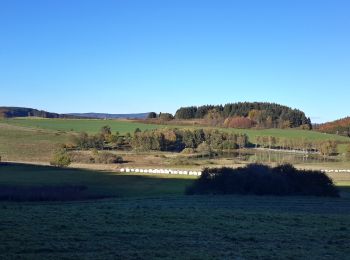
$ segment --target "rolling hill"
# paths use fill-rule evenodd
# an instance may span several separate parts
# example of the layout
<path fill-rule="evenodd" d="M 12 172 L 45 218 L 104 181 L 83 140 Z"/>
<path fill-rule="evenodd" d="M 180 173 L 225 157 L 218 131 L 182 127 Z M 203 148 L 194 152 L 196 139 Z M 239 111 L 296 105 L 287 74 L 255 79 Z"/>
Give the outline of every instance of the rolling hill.
<path fill-rule="evenodd" d="M 67 114 L 69 115 L 82 118 L 88 118 L 107 119 L 146 119 L 149 113 L 140 113 L 122 114 L 117 114 L 101 113 L 97 113 L 92 112 L 88 113 L 71 113 Z"/>
<path fill-rule="evenodd" d="M 45 111 L 32 108 L 20 107 L 7 107 L 3 106 L 5 107 L 0 107 L 0 118 L 28 117 L 54 118 L 67 118 L 76 119 L 80 118 L 85 119 L 83 118 L 94 119 L 146 119 L 149 113 L 142 113 L 120 114 L 98 113 L 91 112 L 89 113 L 74 113 L 62 114 L 50 112 Z"/>
<path fill-rule="evenodd" d="M 350 117 L 346 117 L 341 119 L 329 122 L 316 126 L 316 130 L 320 131 L 321 132 L 332 134 L 337 134 L 350 137 Z"/>

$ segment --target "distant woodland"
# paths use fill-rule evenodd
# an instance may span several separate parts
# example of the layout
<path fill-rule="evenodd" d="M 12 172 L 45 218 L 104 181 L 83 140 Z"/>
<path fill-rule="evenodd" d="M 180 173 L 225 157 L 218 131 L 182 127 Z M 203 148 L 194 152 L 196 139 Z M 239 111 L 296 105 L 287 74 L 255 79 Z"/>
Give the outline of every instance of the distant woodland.
<path fill-rule="evenodd" d="M 181 120 L 193 120 L 197 119 L 207 125 L 235 128 L 296 128 L 311 129 L 312 127 L 310 118 L 306 117 L 305 113 L 299 110 L 273 103 L 253 102 L 242 102 L 238 103 L 232 103 L 224 105 L 211 105 L 183 107 L 179 108 L 175 114 L 174 119 Z M 172 116 L 168 114 L 164 114 L 160 113 L 158 117 L 162 119 L 172 120 Z M 154 113 L 150 113 L 148 118 L 155 118 L 158 116 Z"/>
<path fill-rule="evenodd" d="M 321 132 L 332 134 L 337 134 L 350 137 L 350 117 L 347 117 L 345 118 L 326 123 L 318 125 L 315 126 L 315 129 Z"/>
<path fill-rule="evenodd" d="M 53 118 L 76 118 L 76 117 L 68 115 L 61 114 L 48 112 L 47 111 L 39 110 L 31 108 L 17 107 L 0 107 L 0 118 L 4 118 L 23 117 L 32 117 Z"/>

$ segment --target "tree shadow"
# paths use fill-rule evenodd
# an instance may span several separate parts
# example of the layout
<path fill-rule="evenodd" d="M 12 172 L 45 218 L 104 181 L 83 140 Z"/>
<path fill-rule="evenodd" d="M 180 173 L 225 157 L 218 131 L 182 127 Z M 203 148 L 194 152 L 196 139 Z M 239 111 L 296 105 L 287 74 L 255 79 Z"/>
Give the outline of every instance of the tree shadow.
<path fill-rule="evenodd" d="M 137 197 L 160 196 L 184 194 L 185 188 L 193 182 L 193 180 L 174 176 L 127 174 L 123 174 L 111 171 L 101 171 L 81 169 L 63 168 L 56 167 L 17 163 L 0 163 L 0 200 L 13 201 L 59 201 L 82 200 L 96 199 L 116 197 Z"/>

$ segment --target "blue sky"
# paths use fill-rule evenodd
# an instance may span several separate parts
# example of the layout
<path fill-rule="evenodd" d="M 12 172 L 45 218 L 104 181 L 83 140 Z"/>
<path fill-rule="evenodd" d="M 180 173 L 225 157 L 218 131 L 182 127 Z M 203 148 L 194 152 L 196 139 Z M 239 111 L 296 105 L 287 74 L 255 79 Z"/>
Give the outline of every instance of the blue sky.
<path fill-rule="evenodd" d="M 274 102 L 301 109 L 317 123 L 350 115 L 349 105 L 350 89 L 350 1 L 294 0 L 258 1 L 246 0 L 228 1 L 214 0 L 210 1 L 172 0 L 147 1 L 119 0 L 84 1 L 72 0 L 32 1 L 0 0 L 0 105 L 33 107 L 55 112 L 99 112 L 122 113 L 160 111 L 174 113 L 178 107 L 190 105 L 217 104 L 241 101 L 263 101 Z"/>

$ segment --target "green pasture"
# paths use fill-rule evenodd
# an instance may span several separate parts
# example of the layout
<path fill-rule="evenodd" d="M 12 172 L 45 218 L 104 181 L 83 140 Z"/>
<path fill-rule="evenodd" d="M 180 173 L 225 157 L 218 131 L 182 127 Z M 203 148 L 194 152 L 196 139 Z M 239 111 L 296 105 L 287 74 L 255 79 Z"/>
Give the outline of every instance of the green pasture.
<path fill-rule="evenodd" d="M 81 185 L 87 187 L 86 191 L 87 195 L 99 195 L 109 197 L 144 196 L 178 195 L 184 193 L 185 187 L 191 183 L 194 177 L 187 176 L 183 177 L 179 175 L 147 175 L 123 174 L 116 172 L 108 172 L 88 170 L 72 169 L 68 168 L 64 169 L 54 167 L 24 164 L 0 164 L 0 185 L 9 186 L 22 186 L 26 187 L 35 186 L 51 186 L 74 185 Z"/>
<path fill-rule="evenodd" d="M 50 160 L 52 153 L 56 146 L 60 143 L 64 143 L 69 140 L 69 135 L 55 131 L 49 131 L 44 129 L 34 128 L 30 128 L 0 123 L 0 155 L 3 161 L 35 161 L 40 162 L 44 161 L 48 162 Z"/>
<path fill-rule="evenodd" d="M 133 133 L 137 127 L 142 130 L 151 129 L 162 127 L 161 125 L 144 124 L 130 121 L 122 120 L 113 120 L 91 119 L 45 119 L 33 118 L 35 119 L 27 118 L 16 118 L 14 119 L 0 120 L 0 122 L 6 123 L 8 124 L 26 127 L 37 128 L 52 130 L 68 132 L 86 132 L 92 134 L 99 132 L 102 127 L 107 125 L 111 127 L 113 133 L 117 131 L 124 134 L 128 132 Z"/>
<path fill-rule="evenodd" d="M 350 253 L 350 234 L 349 230 L 350 216 L 350 198 L 338 198 L 251 196 L 183 196 L 184 189 L 193 179 L 176 176 L 167 176 L 127 175 L 108 172 L 100 172 L 14 164 L 0 164 L 0 187 L 5 185 L 26 186 L 75 184 L 88 186 L 88 191 L 117 197 L 107 199 L 64 202 L 18 202 L 0 201 L 0 259 L 7 259 L 173 259 L 340 259 L 347 259 Z"/>
<path fill-rule="evenodd" d="M 97 133 L 101 128 L 101 127 L 106 125 L 110 126 L 113 132 L 117 131 L 121 133 L 129 132 L 133 133 L 136 128 L 140 128 L 142 130 L 168 127 L 189 128 L 204 128 L 199 126 L 172 126 L 166 125 L 146 124 L 124 120 L 104 120 L 98 119 L 94 120 L 84 119 L 60 119 L 16 118 L 14 119 L 0 120 L 1 122 L 13 125 L 46 129 L 52 130 L 80 132 L 84 131 L 90 133 Z M 255 142 L 257 136 L 274 136 L 280 138 L 284 138 L 299 139 L 304 138 L 307 140 L 319 141 L 334 140 L 341 142 L 350 142 L 350 138 L 337 135 L 327 134 L 314 131 L 310 131 L 297 129 L 232 129 L 222 128 L 222 130 L 231 132 L 247 134 L 251 142 Z"/>

